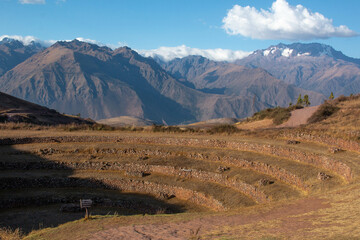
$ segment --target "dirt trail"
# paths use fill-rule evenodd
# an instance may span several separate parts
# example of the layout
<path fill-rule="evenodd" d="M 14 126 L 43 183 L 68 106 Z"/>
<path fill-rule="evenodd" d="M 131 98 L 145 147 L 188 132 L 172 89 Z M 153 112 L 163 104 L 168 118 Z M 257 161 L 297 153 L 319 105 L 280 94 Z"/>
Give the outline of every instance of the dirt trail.
<path fill-rule="evenodd" d="M 277 128 L 288 127 L 296 127 L 307 123 L 307 120 L 311 117 L 313 113 L 317 111 L 317 110 L 320 105 L 316 106 L 310 107 L 307 107 L 300 109 L 295 110 L 291 112 L 291 116 L 288 121 L 278 126 L 277 127 Z"/>
<path fill-rule="evenodd" d="M 262 213 L 246 214 L 241 214 L 230 216 L 217 216 L 205 217 L 193 220 L 175 223 L 153 224 L 143 224 L 127 226 L 123 226 L 112 228 L 98 232 L 85 239 L 101 240 L 132 239 L 156 240 L 165 239 L 197 239 L 196 237 L 212 231 L 222 226 L 233 227 L 264 221 L 280 220 L 284 223 L 276 229 L 277 231 L 285 233 L 290 233 L 295 230 L 304 229 L 310 226 L 301 218 L 294 218 L 295 216 L 329 207 L 331 206 L 322 199 L 311 198 L 299 200 L 291 204 L 276 208 L 270 210 Z M 211 239 L 215 237 L 210 235 L 205 239 Z"/>

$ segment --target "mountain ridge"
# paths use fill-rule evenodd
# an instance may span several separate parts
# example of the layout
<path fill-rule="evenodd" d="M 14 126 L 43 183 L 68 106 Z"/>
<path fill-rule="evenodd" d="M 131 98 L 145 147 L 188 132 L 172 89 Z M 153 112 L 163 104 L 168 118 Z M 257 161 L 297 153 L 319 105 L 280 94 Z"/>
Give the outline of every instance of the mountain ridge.
<path fill-rule="evenodd" d="M 27 45 L 35 48 L 37 52 L 34 53 L 25 60 L 6 72 L 0 79 L 0 88 L 9 94 L 65 112 L 100 119 L 123 116 L 132 116 L 172 124 L 186 123 L 214 118 L 239 118 L 248 116 L 264 108 L 279 106 L 286 106 L 291 102 L 295 103 L 299 94 L 309 94 L 312 104 L 320 104 L 331 91 L 336 95 L 360 92 L 360 79 L 358 59 L 348 57 L 328 45 L 315 43 L 309 44 L 296 43 L 290 44 L 281 43 L 262 50 L 257 50 L 245 58 L 232 63 L 213 61 L 201 56 L 191 56 L 166 62 L 142 56 L 128 47 L 114 49 L 76 40 L 72 41 L 60 41 L 45 49 L 39 49 L 40 45 L 34 43 Z M 12 44 L 15 49 L 17 45 L 21 49 L 27 46 L 16 40 L 4 39 L 0 45 Z"/>
<path fill-rule="evenodd" d="M 29 45 L 25 45 L 21 42 L 17 40 L 9 38 L 3 38 L 0 42 L 0 76 L 1 76 L 14 67 L 28 58 L 37 53 L 41 51 L 46 48 L 37 43 L 33 42 L 32 41 Z"/>
<path fill-rule="evenodd" d="M 207 94 L 187 87 L 173 78 L 157 64 L 154 60 L 145 58 L 129 48 L 124 47 L 113 50 L 109 48 L 75 40 L 71 42 L 59 42 L 31 57 L 8 72 L 0 78 L 0 86 L 5 92 L 61 111 L 75 114 L 79 113 L 83 116 L 99 119 L 121 116 L 125 115 L 145 118 L 170 124 L 196 121 L 220 117 L 243 117 L 249 112 L 248 106 L 251 101 L 250 98 L 236 96 L 232 97 L 213 94 Z M 266 106 L 262 103 L 256 105 L 256 111 Z"/>
<path fill-rule="evenodd" d="M 312 97 L 313 104 L 319 104 L 326 98 L 322 95 L 314 92 L 299 89 L 292 85 L 284 83 L 270 75 L 267 71 L 259 68 L 255 69 L 230 63 L 220 62 L 213 61 L 200 56 L 189 56 L 181 59 L 176 59 L 162 64 L 162 67 L 179 80 L 189 86 L 200 91 L 220 93 L 229 96 L 245 96 L 251 98 L 255 101 L 263 102 L 267 103 L 267 107 L 278 106 L 286 106 L 291 102 L 295 102 L 300 93 L 303 95 L 307 94 Z"/>

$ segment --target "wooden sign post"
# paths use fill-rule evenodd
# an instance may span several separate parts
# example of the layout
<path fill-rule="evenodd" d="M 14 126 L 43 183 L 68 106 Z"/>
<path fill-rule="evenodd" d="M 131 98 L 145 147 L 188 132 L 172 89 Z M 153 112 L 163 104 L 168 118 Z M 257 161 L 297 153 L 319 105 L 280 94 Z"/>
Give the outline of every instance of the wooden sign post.
<path fill-rule="evenodd" d="M 92 200 L 90 199 L 80 199 L 80 208 L 84 208 L 86 209 L 85 218 L 86 219 L 90 218 L 89 217 L 88 208 L 90 208 L 92 204 Z"/>

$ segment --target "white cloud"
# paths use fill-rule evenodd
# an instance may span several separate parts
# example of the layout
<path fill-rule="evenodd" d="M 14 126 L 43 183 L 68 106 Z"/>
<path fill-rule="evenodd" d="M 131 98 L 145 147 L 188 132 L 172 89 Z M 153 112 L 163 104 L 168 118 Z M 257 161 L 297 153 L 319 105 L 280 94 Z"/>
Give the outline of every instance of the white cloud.
<path fill-rule="evenodd" d="M 63 41 L 70 42 L 74 40 L 41 40 L 33 36 L 29 36 L 11 35 L 2 35 L 1 37 L 0 35 L 0 40 L 1 42 L 4 38 L 8 38 L 17 40 L 21 42 L 25 45 L 28 45 L 32 43 L 30 42 L 35 42 L 40 44 L 46 47 L 48 47 L 52 45 L 58 41 Z M 90 39 L 89 38 L 77 37 L 76 40 L 89 43 L 94 44 L 101 46 L 106 46 L 111 48 L 114 49 L 120 46 L 122 46 L 122 44 L 120 41 L 117 45 L 109 44 L 104 44 L 96 40 Z"/>
<path fill-rule="evenodd" d="M 223 20 L 223 27 L 229 35 L 241 35 L 246 37 L 250 37 L 254 39 L 276 39 L 299 40 L 307 40 L 319 38 L 340 37 L 350 37 L 358 35 L 357 33 L 349 29 L 347 26 L 341 25 L 337 27 L 333 26 L 332 20 L 317 12 L 313 13 L 302 5 L 292 6 L 285 0 L 276 0 L 268 11 L 263 9 L 257 10 L 256 8 L 248 6 L 244 7 L 238 5 L 234 5 L 233 8 L 228 11 L 227 15 Z"/>
<path fill-rule="evenodd" d="M 20 0 L 18 1 L 22 4 L 45 4 L 45 0 Z"/>
<path fill-rule="evenodd" d="M 105 45 L 95 40 L 81 37 L 77 37 L 76 40 L 83 42 L 92 43 L 90 44 L 102 45 L 100 46 Z M 65 40 L 68 41 L 73 41 L 71 40 Z"/>
<path fill-rule="evenodd" d="M 147 50 L 135 50 L 140 54 L 146 57 L 150 57 L 154 58 L 157 57 L 164 61 L 169 61 L 176 58 L 182 58 L 191 55 L 198 55 L 217 61 L 226 61 L 231 62 L 248 56 L 252 52 L 239 51 L 235 51 L 227 49 L 223 49 L 219 48 L 215 49 L 205 49 L 191 48 L 184 45 L 174 47 L 161 47 L 157 49 Z"/>
<path fill-rule="evenodd" d="M 227 49 L 223 49 L 219 48 L 215 49 L 201 49 L 188 47 L 184 45 L 174 47 L 161 47 L 157 49 L 147 50 L 135 50 L 140 54 L 146 57 L 157 57 L 165 61 L 169 61 L 175 58 L 182 58 L 191 55 L 198 55 L 217 61 L 226 61 L 231 62 L 248 56 L 252 52 L 239 51 L 235 51 Z M 39 43 L 43 46 L 48 47 L 52 45 L 58 41 L 64 41 L 69 42 L 73 40 L 41 40 L 33 36 L 7 35 L 0 36 L 0 42 L 5 38 L 15 39 L 21 42 L 25 45 L 29 45 L 33 42 Z M 79 41 L 86 42 L 97 45 L 102 46 L 106 46 L 113 49 L 123 46 L 128 45 L 124 42 L 118 42 L 116 45 L 112 44 L 104 44 L 96 40 L 80 37 L 75 38 Z"/>
<path fill-rule="evenodd" d="M 21 42 L 25 45 L 28 45 L 32 43 L 32 42 L 36 42 L 42 44 L 40 45 L 48 46 L 52 44 L 48 41 L 44 41 L 40 40 L 37 38 L 33 36 L 29 36 L 11 35 L 2 35 L 1 37 L 0 35 L 0 40 L 1 42 L 4 38 L 8 38 L 17 40 Z"/>

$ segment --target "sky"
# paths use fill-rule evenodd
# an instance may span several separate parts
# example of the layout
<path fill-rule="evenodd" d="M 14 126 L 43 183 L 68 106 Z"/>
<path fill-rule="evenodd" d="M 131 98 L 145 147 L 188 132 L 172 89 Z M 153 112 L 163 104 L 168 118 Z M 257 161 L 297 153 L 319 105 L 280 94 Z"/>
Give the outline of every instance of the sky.
<path fill-rule="evenodd" d="M 327 44 L 351 57 L 360 58 L 360 13 L 360 0 L 328 0 L 324 1 L 316 0 L 0 0 L 0 36 L 17 36 L 23 40 L 36 38 L 46 44 L 50 44 L 57 40 L 71 40 L 75 38 L 116 48 L 124 45 L 148 55 L 159 53 L 166 60 L 191 54 L 200 54 L 216 60 L 232 60 L 246 56 L 249 52 L 259 49 L 263 49 L 279 43 L 307 42 L 318 42 Z"/>

